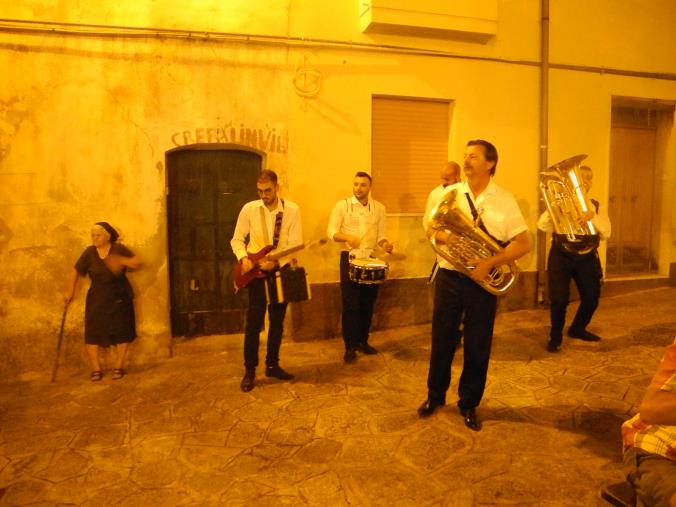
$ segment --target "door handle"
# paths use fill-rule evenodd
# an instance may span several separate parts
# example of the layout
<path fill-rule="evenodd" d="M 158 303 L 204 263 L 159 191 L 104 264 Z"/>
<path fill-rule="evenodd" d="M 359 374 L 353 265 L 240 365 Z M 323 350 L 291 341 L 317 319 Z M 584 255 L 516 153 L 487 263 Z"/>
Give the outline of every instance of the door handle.
<path fill-rule="evenodd" d="M 190 284 L 190 290 L 195 292 L 200 290 L 200 288 L 195 279 L 191 279 Z"/>

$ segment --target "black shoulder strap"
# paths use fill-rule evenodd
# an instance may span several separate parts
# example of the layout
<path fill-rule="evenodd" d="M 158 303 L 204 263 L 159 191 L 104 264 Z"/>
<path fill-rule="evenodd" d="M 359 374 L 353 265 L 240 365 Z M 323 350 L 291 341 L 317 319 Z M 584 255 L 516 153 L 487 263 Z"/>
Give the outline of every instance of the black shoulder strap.
<path fill-rule="evenodd" d="M 503 248 L 507 246 L 511 242 L 509 241 L 505 242 L 497 239 L 489 232 L 480 217 L 468 192 L 465 192 L 465 195 L 468 201 L 475 224 L 484 232 L 495 241 Z"/>
<path fill-rule="evenodd" d="M 474 221 L 483 229 L 482 223 L 477 211 L 471 198 L 468 192 L 465 192 L 465 195 L 469 204 Z"/>

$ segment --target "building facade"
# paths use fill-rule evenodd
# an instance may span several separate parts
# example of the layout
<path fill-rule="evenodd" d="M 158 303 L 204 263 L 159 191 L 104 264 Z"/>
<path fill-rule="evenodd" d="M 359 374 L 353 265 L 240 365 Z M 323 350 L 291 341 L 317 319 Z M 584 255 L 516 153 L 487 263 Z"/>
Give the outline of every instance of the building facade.
<path fill-rule="evenodd" d="M 277 170 L 284 195 L 301 206 L 306 248 L 296 256 L 309 274 L 314 299 L 292 307 L 286 331 L 295 340 L 322 338 L 339 334 L 338 244 L 323 241 L 332 204 L 351 194 L 352 176 L 361 169 L 374 173 L 373 197 L 400 192 L 403 198 L 388 201 L 388 234 L 399 254 L 390 258 L 390 277 L 379 301 L 374 324 L 382 327 L 430 321 L 430 290 L 426 282 L 434 256 L 421 227 L 420 194 L 433 188 L 444 160 L 461 161 L 467 139 L 485 138 L 496 144 L 500 157 L 495 181 L 516 195 L 537 247 L 519 263 L 523 274 L 518 287 L 505 298 L 504 309 L 530 308 L 543 301 L 541 278 L 547 247 L 535 231 L 539 212 L 538 173 L 543 167 L 583 152 L 594 169 L 594 195 L 610 205 L 619 240 L 600 249 L 610 276 L 674 280 L 676 215 L 673 207 L 676 166 L 673 112 L 676 101 L 676 7 L 671 0 L 483 0 L 479 1 L 321 0 L 200 1 L 190 5 L 169 0 L 150 2 L 123 0 L 104 6 L 34 0 L 0 7 L 0 65 L 6 78 L 0 82 L 0 259 L 0 325 L 1 377 L 8 379 L 50 369 L 64 305 L 60 296 L 68 272 L 88 241 L 91 224 L 105 219 L 120 229 L 123 241 L 146 260 L 144 268 L 128 275 L 135 290 L 139 337 L 132 351 L 132 361 L 147 362 L 170 356 L 173 335 L 234 332 L 242 301 L 233 296 L 229 308 L 213 307 L 229 287 L 227 249 L 220 248 L 239 204 L 248 196 L 235 169 L 197 171 L 188 179 L 172 179 L 171 172 L 185 176 L 205 153 L 223 162 L 226 152 L 256 155 L 252 166 Z M 429 170 L 409 175 L 414 184 L 374 162 L 384 149 L 373 137 L 375 99 L 443 104 L 447 115 L 444 133 L 411 119 L 411 152 L 431 138 L 442 139 L 441 154 L 429 159 Z M 67 313 L 65 361 L 81 362 L 83 293 Z M 212 203 L 182 222 L 191 206 L 170 197 L 185 191 L 189 202 L 202 202 L 207 188 Z M 196 303 L 186 302 L 191 294 L 205 297 Z M 645 258 L 646 269 L 631 266 Z M 176 268 L 189 256 L 186 271 Z M 630 208 L 643 198 L 648 206 Z M 215 318 L 200 317 L 209 308 Z"/>

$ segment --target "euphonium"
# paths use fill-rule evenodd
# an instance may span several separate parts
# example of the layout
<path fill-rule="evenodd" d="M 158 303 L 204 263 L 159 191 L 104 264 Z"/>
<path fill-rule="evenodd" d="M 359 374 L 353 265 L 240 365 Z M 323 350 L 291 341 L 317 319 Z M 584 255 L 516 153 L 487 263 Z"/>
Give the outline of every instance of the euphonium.
<path fill-rule="evenodd" d="M 426 225 L 426 231 L 434 251 L 453 265 L 456 270 L 468 276 L 474 268 L 474 264 L 478 261 L 492 256 L 498 253 L 503 249 L 498 242 L 481 229 L 475 222 L 466 216 L 456 203 L 457 189 L 452 189 L 430 212 Z M 503 295 L 511 288 L 518 276 L 518 268 L 514 262 L 495 267 L 484 280 L 478 282 L 485 290 L 494 295 Z M 435 234 L 442 230 L 450 235 L 447 242 L 439 244 Z"/>
<path fill-rule="evenodd" d="M 587 254 L 599 245 L 599 236 L 596 229 L 591 221 L 583 221 L 582 217 L 592 208 L 582 184 L 578 169 L 581 161 L 588 156 L 583 154 L 567 159 L 551 166 L 546 171 L 540 172 L 540 190 L 552 220 L 556 234 L 560 235 L 561 241 L 559 243 L 568 253 Z"/>

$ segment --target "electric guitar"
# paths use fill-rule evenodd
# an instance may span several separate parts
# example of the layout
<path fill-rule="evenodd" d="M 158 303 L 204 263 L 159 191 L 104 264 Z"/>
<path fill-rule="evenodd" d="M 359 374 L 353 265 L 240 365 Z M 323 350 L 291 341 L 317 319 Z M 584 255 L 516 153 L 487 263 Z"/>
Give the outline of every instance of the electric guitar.
<path fill-rule="evenodd" d="M 267 245 L 258 252 L 246 255 L 254 264 L 254 268 L 245 273 L 242 273 L 242 263 L 239 262 L 235 264 L 233 277 L 234 281 L 235 291 L 244 288 L 253 280 L 259 278 L 265 278 L 268 274 L 260 268 L 260 262 L 268 260 L 273 261 L 304 248 L 305 244 L 299 244 L 280 250 L 274 251 L 270 253 L 273 249 L 272 245 Z"/>

